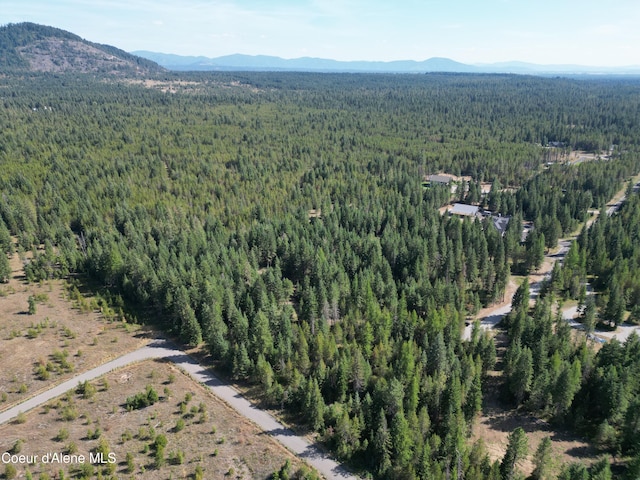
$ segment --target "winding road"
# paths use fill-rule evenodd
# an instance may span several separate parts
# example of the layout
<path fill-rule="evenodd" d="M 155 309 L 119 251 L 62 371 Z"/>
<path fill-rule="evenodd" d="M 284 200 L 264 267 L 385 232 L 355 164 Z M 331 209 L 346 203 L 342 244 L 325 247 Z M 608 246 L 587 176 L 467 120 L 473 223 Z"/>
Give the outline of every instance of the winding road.
<path fill-rule="evenodd" d="M 0 414 L 0 424 L 10 421 L 20 413 L 33 409 L 77 387 L 78 383 L 97 378 L 113 370 L 137 362 L 150 359 L 161 358 L 170 361 L 185 371 L 195 380 L 209 388 L 212 392 L 242 415 L 253 422 L 295 454 L 304 460 L 328 480 L 343 480 L 348 479 L 357 480 L 357 478 L 316 446 L 283 425 L 268 413 L 254 406 L 236 390 L 216 376 L 208 369 L 201 365 L 193 358 L 168 341 L 161 339 L 156 339 L 149 344 L 72 378 L 5 411 Z"/>
<path fill-rule="evenodd" d="M 550 278 L 554 263 L 558 261 L 563 262 L 566 255 L 574 239 L 569 238 L 559 240 L 557 250 L 545 256 L 545 262 L 549 261 L 541 280 L 531 281 L 534 275 L 530 275 L 530 301 L 538 297 L 542 283 Z M 593 339 L 600 341 L 610 340 L 615 338 L 623 343 L 634 332 L 640 335 L 640 327 L 628 324 L 622 324 L 614 331 L 595 330 Z M 480 318 L 480 329 L 487 330 L 495 328 L 499 324 L 503 317 L 511 311 L 512 305 L 510 300 L 509 303 L 489 311 L 487 315 Z M 563 318 L 574 328 L 583 330 L 583 325 L 575 319 L 579 316 L 578 307 L 569 307 L 562 310 Z M 616 194 L 611 202 L 607 205 L 606 214 L 610 216 L 617 212 L 622 206 L 626 199 L 626 194 L 622 190 Z M 468 341 L 472 339 L 473 323 L 467 325 L 462 333 L 462 339 Z M 633 193 L 640 193 L 640 183 L 634 183 Z M 589 292 L 591 285 L 586 285 Z"/>

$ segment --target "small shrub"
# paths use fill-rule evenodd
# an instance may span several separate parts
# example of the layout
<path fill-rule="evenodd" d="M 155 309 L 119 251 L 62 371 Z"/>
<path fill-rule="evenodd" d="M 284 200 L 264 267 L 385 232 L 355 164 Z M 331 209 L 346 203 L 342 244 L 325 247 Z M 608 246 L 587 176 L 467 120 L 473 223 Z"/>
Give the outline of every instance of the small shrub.
<path fill-rule="evenodd" d="M 64 452 L 65 453 L 69 455 L 73 455 L 73 454 L 77 453 L 78 449 L 77 445 L 75 442 L 71 442 L 65 447 Z"/>
<path fill-rule="evenodd" d="M 126 471 L 127 473 L 132 474 L 135 470 L 135 466 L 133 454 L 129 451 L 126 455 L 126 462 L 127 466 Z"/>
<path fill-rule="evenodd" d="M 157 392 L 151 386 L 147 386 L 145 392 L 139 393 L 132 397 L 128 397 L 125 403 L 127 409 L 132 410 L 144 408 L 157 402 L 159 399 Z"/>
<path fill-rule="evenodd" d="M 75 420 L 78 416 L 78 412 L 74 404 L 69 404 L 62 408 L 60 412 L 61 418 L 65 421 L 69 422 Z"/>
<path fill-rule="evenodd" d="M 40 332 L 40 330 L 36 328 L 29 328 L 28 327 L 26 335 L 28 337 L 26 338 L 33 339 L 37 338 Z"/>
<path fill-rule="evenodd" d="M 18 390 L 19 393 L 22 394 L 26 393 L 28 388 L 26 384 L 24 383 L 22 384 L 21 384 Z"/>
<path fill-rule="evenodd" d="M 84 478 L 89 479 L 95 475 L 95 470 L 94 465 L 89 462 L 85 462 L 85 463 L 80 464 L 77 469 L 77 476 L 81 478 Z"/>
<path fill-rule="evenodd" d="M 51 371 L 47 370 L 46 365 L 38 365 L 35 370 L 36 377 L 40 380 L 44 381 L 49 379 L 50 377 L 50 372 Z"/>
<path fill-rule="evenodd" d="M 76 333 L 72 331 L 69 327 L 64 327 L 63 332 L 65 336 L 69 339 L 75 339 L 76 337 Z"/>
<path fill-rule="evenodd" d="M 17 470 L 15 466 L 9 463 L 5 466 L 4 478 L 7 479 L 12 479 L 16 478 L 17 474 Z"/>
<path fill-rule="evenodd" d="M 161 468 L 165 463 L 164 451 L 164 447 L 160 447 L 162 448 L 157 448 L 155 453 L 154 460 L 154 464 L 155 468 Z"/>
<path fill-rule="evenodd" d="M 185 456 L 184 451 L 180 450 L 176 451 L 178 452 L 171 452 L 169 455 L 169 460 L 171 464 L 175 465 L 179 465 L 184 464 L 185 460 Z"/>
<path fill-rule="evenodd" d="M 185 425 L 185 423 L 183 419 L 181 418 L 179 418 L 176 422 L 174 429 L 175 432 L 178 432 L 184 429 Z"/>
<path fill-rule="evenodd" d="M 24 413 L 25 412 L 19 412 L 14 421 L 14 423 L 19 424 L 23 424 L 27 421 L 26 416 Z"/>
<path fill-rule="evenodd" d="M 39 303 L 46 303 L 49 299 L 48 295 L 45 293 L 39 293 L 34 296 L 34 300 Z M 45 321 L 48 321 L 48 318 L 46 318 Z"/>
<path fill-rule="evenodd" d="M 9 451 L 10 454 L 14 455 L 20 453 L 22 449 L 23 444 L 24 444 L 23 440 L 19 439 L 14 442 L 14 443 L 12 447 Z"/>
<path fill-rule="evenodd" d="M 159 448 L 165 448 L 168 442 L 167 437 L 163 434 L 159 434 L 155 437 L 154 441 L 153 446 L 156 450 Z"/>
<path fill-rule="evenodd" d="M 132 440 L 133 436 L 130 430 L 128 428 L 121 436 L 121 443 L 125 443 L 128 441 Z"/>
<path fill-rule="evenodd" d="M 34 296 L 32 295 L 28 297 L 28 314 L 30 315 L 34 315 L 36 312 L 36 301 Z"/>
<path fill-rule="evenodd" d="M 62 442 L 68 439 L 69 437 L 69 431 L 65 428 L 61 428 L 55 438 L 56 441 L 61 442 Z"/>
<path fill-rule="evenodd" d="M 101 438 L 96 448 L 95 449 L 95 453 L 99 454 L 103 457 L 102 458 L 106 460 L 111 450 L 109 445 L 105 437 Z"/>
<path fill-rule="evenodd" d="M 204 476 L 203 467 L 202 469 L 201 465 L 197 465 L 194 474 L 194 480 L 203 480 Z"/>
<path fill-rule="evenodd" d="M 79 383 L 76 389 L 76 393 L 80 395 L 85 399 L 90 399 L 94 397 L 97 390 L 96 387 L 87 381 Z"/>

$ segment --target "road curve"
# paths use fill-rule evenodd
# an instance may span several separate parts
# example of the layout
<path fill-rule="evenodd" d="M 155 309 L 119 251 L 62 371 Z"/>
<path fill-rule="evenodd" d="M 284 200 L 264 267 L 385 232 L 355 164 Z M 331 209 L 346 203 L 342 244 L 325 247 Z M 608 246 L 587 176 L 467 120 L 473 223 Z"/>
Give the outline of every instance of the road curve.
<path fill-rule="evenodd" d="M 115 369 L 127 366 L 132 363 L 149 359 L 162 358 L 170 361 L 185 371 L 194 379 L 207 387 L 216 395 L 242 415 L 253 422 L 295 454 L 302 458 L 328 480 L 341 480 L 350 479 L 357 480 L 357 477 L 350 473 L 341 465 L 333 460 L 316 446 L 284 426 L 268 413 L 257 408 L 232 387 L 213 374 L 210 370 L 201 365 L 193 358 L 166 340 L 158 339 L 143 347 L 76 376 L 1 413 L 0 414 L 0 425 L 14 418 L 20 413 L 33 409 L 59 396 L 76 387 L 78 383 L 97 378 Z"/>

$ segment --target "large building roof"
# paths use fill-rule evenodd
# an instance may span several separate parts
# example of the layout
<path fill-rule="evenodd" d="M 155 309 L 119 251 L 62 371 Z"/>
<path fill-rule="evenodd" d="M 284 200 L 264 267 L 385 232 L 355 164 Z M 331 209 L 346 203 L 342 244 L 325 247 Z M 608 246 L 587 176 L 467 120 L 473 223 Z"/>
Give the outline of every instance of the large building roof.
<path fill-rule="evenodd" d="M 431 182 L 439 183 L 448 184 L 451 182 L 451 177 L 444 175 L 429 175 L 427 179 Z"/>
<path fill-rule="evenodd" d="M 455 215 L 468 216 L 474 216 L 478 214 L 479 210 L 478 206 L 456 203 L 455 203 L 448 213 Z"/>

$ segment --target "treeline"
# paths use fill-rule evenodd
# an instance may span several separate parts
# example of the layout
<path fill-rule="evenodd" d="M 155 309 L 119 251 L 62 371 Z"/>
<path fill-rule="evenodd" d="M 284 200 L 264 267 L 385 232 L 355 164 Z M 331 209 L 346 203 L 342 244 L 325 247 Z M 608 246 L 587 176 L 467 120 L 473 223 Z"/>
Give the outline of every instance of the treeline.
<path fill-rule="evenodd" d="M 106 286 L 114 303 L 141 320 L 151 318 L 190 345 L 205 343 L 213 360 L 234 378 L 261 384 L 266 402 L 289 410 L 318 434 L 341 457 L 378 478 L 501 478 L 513 474 L 516 461 L 491 462 L 481 445 L 468 446 L 471 422 L 481 407 L 483 374 L 496 362 L 493 340 L 476 332 L 469 343 L 459 339 L 466 317 L 503 295 L 513 263 L 534 255 L 532 246 L 520 246 L 520 219 L 569 214 L 561 229 L 568 228 L 613 187 L 593 175 L 567 171 L 564 185 L 549 173 L 529 182 L 525 192 L 515 195 L 499 186 L 520 185 L 539 171 L 547 140 L 565 141 L 574 148 L 589 142 L 596 149 L 614 143 L 629 151 L 636 148 L 638 85 L 624 81 L 583 82 L 504 76 L 428 75 L 424 76 L 273 74 L 204 74 L 163 79 L 202 81 L 183 85 L 176 94 L 70 76 L 5 77 L 0 106 L 0 189 L 0 242 L 5 229 L 18 237 L 19 253 L 34 249 L 34 257 L 25 270 L 30 281 L 85 272 Z M 553 363 L 539 406 L 565 415 L 566 394 L 554 391 L 588 364 L 590 352 L 572 345 L 561 332 L 553 339 L 551 314 L 541 306 L 540 321 L 513 318 L 523 336 L 508 363 L 514 372 L 530 358 Z M 437 213 L 450 196 L 446 188 L 422 189 L 422 176 L 442 170 L 497 182 L 486 201 L 495 211 L 514 215 L 504 237 L 487 221 L 452 218 Z M 625 155 L 597 167 L 614 173 L 612 183 L 631 167 Z M 531 395 L 527 388 L 512 393 L 524 403 Z M 549 340 L 544 348 L 534 345 L 539 337 Z M 584 178 L 597 182 L 586 189 Z"/>

